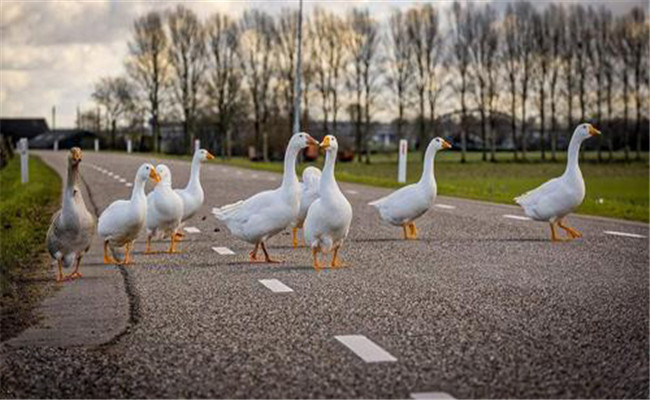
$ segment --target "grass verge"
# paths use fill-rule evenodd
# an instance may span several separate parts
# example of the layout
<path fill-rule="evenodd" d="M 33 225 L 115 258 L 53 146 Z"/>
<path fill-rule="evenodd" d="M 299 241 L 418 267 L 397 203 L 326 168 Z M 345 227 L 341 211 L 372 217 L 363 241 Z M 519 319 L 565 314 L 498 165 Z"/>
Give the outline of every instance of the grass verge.
<path fill-rule="evenodd" d="M 39 299 L 53 289 L 53 285 L 41 283 L 50 281 L 47 277 L 48 257 L 46 253 L 45 238 L 52 216 L 58 207 L 61 190 L 61 179 L 58 174 L 37 157 L 32 156 L 29 161 L 30 181 L 26 185 L 21 184 L 20 171 L 20 158 L 16 155 L 0 172 L 0 289 L 1 293 L 0 304 L 1 309 L 0 322 L 0 341 L 4 341 L 14 336 L 37 320 L 37 316 L 32 312 Z"/>

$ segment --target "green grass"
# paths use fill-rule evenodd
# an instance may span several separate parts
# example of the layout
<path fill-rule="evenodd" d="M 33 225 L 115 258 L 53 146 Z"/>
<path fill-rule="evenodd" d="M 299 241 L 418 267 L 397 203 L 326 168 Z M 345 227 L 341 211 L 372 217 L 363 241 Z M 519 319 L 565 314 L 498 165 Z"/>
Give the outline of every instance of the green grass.
<path fill-rule="evenodd" d="M 28 312 L 42 294 L 42 285 L 35 284 L 47 276 L 45 238 L 52 214 L 58 206 L 61 189 L 61 180 L 58 174 L 37 157 L 31 156 L 29 162 L 30 182 L 23 185 L 20 178 L 20 159 L 17 155 L 0 172 L 0 282 L 2 314 L 1 323 L 2 341 L 32 322 L 35 317 Z"/>
<path fill-rule="evenodd" d="M 565 167 L 566 153 L 558 151 L 558 162 L 540 162 L 540 152 L 529 152 L 527 162 L 513 162 L 512 153 L 497 153 L 497 163 L 481 162 L 481 152 L 467 152 L 467 163 L 460 164 L 460 151 L 446 151 L 438 154 L 435 166 L 439 194 L 515 205 L 514 197 L 536 187 L 551 178 L 561 175 Z M 597 153 L 593 151 L 584 153 L 581 168 L 586 181 L 587 195 L 577 213 L 649 222 L 649 175 L 648 153 L 643 153 L 643 161 L 622 162 L 623 152 L 614 153 L 615 162 L 596 163 Z M 382 187 L 395 188 L 403 186 L 397 183 L 397 156 L 393 154 L 378 154 L 372 156 L 372 164 L 352 162 L 338 162 L 336 168 L 337 180 Z M 281 162 L 252 162 L 244 158 L 234 158 L 225 162 L 217 158 L 216 162 L 250 169 L 282 172 L 283 166 Z M 421 154 L 412 152 L 408 155 L 407 184 L 418 180 L 422 171 Z M 189 156 L 172 156 L 152 154 L 152 158 L 170 158 L 189 159 Z M 323 157 L 315 163 L 298 165 L 299 174 L 307 165 L 322 166 Z"/>

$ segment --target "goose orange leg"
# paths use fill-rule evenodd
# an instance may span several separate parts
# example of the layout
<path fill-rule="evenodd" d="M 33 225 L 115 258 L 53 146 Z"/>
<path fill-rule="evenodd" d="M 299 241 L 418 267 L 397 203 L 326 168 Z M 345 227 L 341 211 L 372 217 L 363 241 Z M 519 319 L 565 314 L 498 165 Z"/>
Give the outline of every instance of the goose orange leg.
<path fill-rule="evenodd" d="M 74 279 L 82 277 L 81 273 L 78 272 L 80 265 L 82 257 L 82 255 L 81 254 L 77 254 L 75 258 L 75 267 L 74 271 L 66 278 Z"/>
<path fill-rule="evenodd" d="M 415 222 L 411 222 L 408 226 L 409 226 L 410 233 L 411 235 L 411 239 L 417 239 L 418 233 L 419 233 L 417 228 Z"/>
<path fill-rule="evenodd" d="M 335 248 L 334 249 L 331 265 L 332 268 L 336 268 L 347 267 L 347 265 L 341 261 L 339 257 L 338 258 L 338 253 L 340 246 L 340 245 Z"/>
<path fill-rule="evenodd" d="M 314 247 L 315 248 L 312 248 L 313 263 L 313 267 L 317 272 L 321 270 L 322 267 L 318 259 L 318 248 Z"/>
<path fill-rule="evenodd" d="M 292 241 L 293 247 L 295 250 L 298 246 L 298 229 L 297 227 L 293 227 L 292 232 L 292 236 L 293 234 Z"/>
<path fill-rule="evenodd" d="M 562 238 L 557 235 L 556 227 L 555 226 L 555 222 L 550 222 L 551 236 L 551 241 L 556 242 L 561 242 L 567 240 L 563 238 Z"/>
<path fill-rule="evenodd" d="M 571 239 L 580 238 L 582 237 L 582 234 L 574 228 L 568 226 L 563 223 L 563 219 L 561 219 L 557 221 L 558 226 L 567 232 L 568 236 L 572 237 L 571 238 Z"/>
<path fill-rule="evenodd" d="M 258 249 L 259 247 L 259 243 L 256 243 L 254 248 L 249 254 L 249 260 L 252 262 L 256 262 L 258 261 L 257 256 Z"/>
<path fill-rule="evenodd" d="M 270 263 L 280 263 L 283 261 L 273 259 L 270 257 L 265 246 L 264 242 L 261 242 L 261 247 L 265 256 L 265 262 Z"/>
<path fill-rule="evenodd" d="M 57 282 L 63 282 L 65 279 L 63 275 L 62 269 L 62 265 L 63 263 L 62 258 L 58 258 L 57 261 L 58 265 L 58 269 Z"/>
<path fill-rule="evenodd" d="M 182 251 L 176 249 L 177 240 L 178 240 L 176 233 L 176 232 L 171 235 L 171 242 L 170 247 L 168 251 L 169 254 L 178 253 L 182 253 Z"/>
<path fill-rule="evenodd" d="M 108 248 L 108 241 L 104 241 L 104 264 L 118 264 L 118 261 L 113 257 Z"/>
<path fill-rule="evenodd" d="M 151 236 L 149 235 L 147 235 L 145 251 L 143 252 L 146 254 L 153 254 L 157 252 L 151 250 Z"/>

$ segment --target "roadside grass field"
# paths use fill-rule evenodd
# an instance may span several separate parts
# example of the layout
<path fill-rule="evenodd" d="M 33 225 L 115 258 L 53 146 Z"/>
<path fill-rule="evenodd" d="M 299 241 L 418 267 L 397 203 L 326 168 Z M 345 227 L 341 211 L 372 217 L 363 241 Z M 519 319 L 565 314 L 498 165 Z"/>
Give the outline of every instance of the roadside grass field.
<path fill-rule="evenodd" d="M 436 156 L 435 171 L 439 195 L 452 196 L 515 205 L 514 198 L 563 173 L 566 161 L 566 152 L 557 152 L 557 162 L 541 162 L 541 152 L 528 152 L 526 162 L 514 162 L 512 152 L 497 152 L 497 163 L 483 162 L 481 152 L 467 152 L 467 163 L 460 163 L 460 150 L 442 151 Z M 593 151 L 581 152 L 580 167 L 585 179 L 587 191 L 585 200 L 576 213 L 649 222 L 649 175 L 648 152 L 644 153 L 641 161 L 623 162 L 623 152 L 614 152 L 614 161 L 597 163 L 597 153 Z M 337 180 L 396 189 L 404 185 L 397 183 L 397 154 L 372 154 L 370 164 L 354 162 L 338 162 L 336 166 Z M 216 163 L 258 170 L 282 172 L 284 165 L 280 162 L 254 162 L 242 157 L 223 160 L 217 156 Z M 421 152 L 412 152 L 408 154 L 407 184 L 417 182 L 422 170 Z M 299 163 L 298 174 L 310 164 L 321 168 L 324 161 L 322 156 L 313 163 Z M 189 156 L 172 156 L 160 154 L 151 154 L 157 158 L 177 158 L 189 160 Z M 608 153 L 603 151 L 603 157 L 607 159 Z M 632 151 L 630 157 L 635 158 Z"/>
<path fill-rule="evenodd" d="M 35 321 L 37 317 L 30 313 L 33 307 L 45 292 L 51 290 L 52 285 L 41 285 L 37 283 L 46 280 L 48 260 L 45 243 L 45 238 L 53 213 L 58 209 L 61 190 L 61 180 L 58 174 L 37 157 L 31 156 L 29 160 L 30 181 L 26 185 L 21 184 L 20 169 L 20 158 L 17 154 L 0 172 L 0 288 L 1 292 L 0 303 L 1 308 L 0 325 L 0 332 L 2 340 L 9 338 Z"/>
<path fill-rule="evenodd" d="M 481 153 L 468 153 L 468 162 L 460 164 L 460 152 L 439 152 L 436 158 L 435 173 L 438 186 L 438 194 L 508 204 L 515 204 L 513 198 L 534 188 L 551 178 L 561 175 L 565 168 L 566 153 L 558 153 L 558 162 L 539 162 L 539 153 L 532 153 L 528 155 L 529 162 L 513 162 L 511 154 L 498 154 L 498 163 L 480 162 Z M 595 163 L 596 154 L 586 154 L 586 159 L 579 164 L 586 182 L 587 193 L 584 202 L 576 213 L 649 222 L 649 169 L 646 152 L 644 161 L 625 163 L 619 161 L 608 163 Z M 378 155 L 371 157 L 372 164 L 353 162 L 338 162 L 336 168 L 337 180 L 391 188 L 397 188 L 403 186 L 397 182 L 397 156 Z M 217 160 L 221 163 L 255 169 L 281 172 L 283 167 L 280 162 L 252 162 L 242 158 L 234 158 L 228 161 Z M 410 153 L 408 157 L 407 176 L 407 184 L 416 182 L 420 177 L 422 166 L 421 153 Z M 322 167 L 323 157 L 313 163 L 305 163 L 298 165 L 299 173 L 308 165 Z"/>

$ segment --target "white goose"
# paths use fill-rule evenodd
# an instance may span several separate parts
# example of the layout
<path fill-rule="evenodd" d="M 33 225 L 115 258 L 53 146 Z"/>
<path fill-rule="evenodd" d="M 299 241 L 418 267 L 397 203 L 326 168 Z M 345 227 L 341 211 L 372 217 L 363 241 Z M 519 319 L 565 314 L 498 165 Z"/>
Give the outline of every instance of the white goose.
<path fill-rule="evenodd" d="M 549 221 L 552 241 L 563 241 L 557 235 L 555 224 L 563 229 L 571 239 L 582 237 L 580 232 L 564 224 L 563 218 L 576 209 L 583 201 L 585 194 L 585 183 L 578 163 L 579 151 L 582 142 L 593 136 L 602 134 L 590 124 L 584 123 L 576 128 L 573 134 L 569 145 L 566 169 L 562 176 L 548 181 L 537 188 L 515 198 L 516 202 L 522 206 L 526 215 L 536 221 Z"/>
<path fill-rule="evenodd" d="M 200 178 L 200 174 L 201 162 L 212 159 L 215 157 L 205 149 L 199 149 L 194 153 L 191 165 L 190 179 L 184 189 L 175 189 L 175 192 L 181 197 L 183 204 L 183 210 L 182 223 L 193 217 L 203 204 L 204 200 L 204 192 L 201 185 Z"/>
<path fill-rule="evenodd" d="M 171 173 L 168 167 L 163 164 L 159 164 L 155 169 L 161 180 L 147 196 L 147 206 L 146 219 L 147 237 L 145 253 L 151 253 L 150 244 L 152 238 L 160 234 L 171 238 L 171 243 L 168 253 L 176 253 L 177 231 L 181 224 L 181 219 L 183 215 L 183 201 L 179 194 L 172 189 L 172 180 Z"/>
<path fill-rule="evenodd" d="M 84 253 L 88 251 L 95 231 L 96 219 L 87 209 L 78 185 L 79 177 L 79 165 L 82 159 L 82 151 L 77 147 L 73 147 L 68 157 L 67 180 L 62 196 L 62 208 L 54 215 L 46 237 L 48 251 L 58 264 L 58 272 L 57 281 L 61 282 L 66 279 L 74 279 L 82 276 L 78 271 Z M 74 262 L 75 270 L 67 277 L 63 277 L 62 267 L 70 267 Z"/>
<path fill-rule="evenodd" d="M 379 212 L 382 219 L 393 225 L 403 227 L 404 235 L 404 239 L 417 239 L 418 231 L 414 221 L 428 211 L 435 201 L 437 193 L 437 187 L 434 174 L 434 161 L 437 151 L 451 148 L 450 144 L 440 137 L 436 137 L 431 141 L 426 150 L 423 169 L 420 181 L 418 183 L 409 185 L 402 188 L 385 197 L 369 203 L 369 205 L 374 206 Z"/>
<path fill-rule="evenodd" d="M 309 208 L 314 201 L 319 197 L 319 188 L 321 176 L 321 172 L 317 167 L 310 166 L 303 170 L 301 187 L 300 208 L 298 217 L 292 230 L 293 234 L 293 241 L 292 241 L 294 249 L 298 247 L 298 229 L 302 228 Z"/>
<path fill-rule="evenodd" d="M 352 218 L 352 208 L 349 202 L 342 193 L 335 179 L 334 170 L 338 148 L 337 140 L 333 135 L 326 135 L 320 146 L 326 151 L 326 158 L 319 189 L 319 198 L 309 207 L 304 224 L 304 234 L 305 240 L 312 250 L 313 262 L 314 269 L 319 270 L 321 265 L 318 259 L 318 252 L 327 253 L 333 249 L 333 254 L 330 267 L 337 268 L 343 265 L 338 256 L 338 252 L 349 231 Z"/>
<path fill-rule="evenodd" d="M 147 180 L 150 178 L 157 182 L 161 181 L 153 165 L 146 163 L 141 165 L 137 171 L 130 200 L 119 200 L 115 201 L 108 206 L 99 217 L 98 228 L 98 232 L 104 243 L 104 264 L 117 264 L 118 262 L 112 255 L 116 247 L 121 247 L 126 246 L 125 256 L 121 264 L 130 264 L 130 254 L 133 242 L 145 224 L 147 202 L 144 190 Z M 109 246 L 112 254 L 109 254 Z"/>
<path fill-rule="evenodd" d="M 261 192 L 245 200 L 218 208 L 213 208 L 213 213 L 218 220 L 225 222 L 231 233 L 236 237 L 255 245 L 254 249 L 250 254 L 250 261 L 257 261 L 257 252 L 260 245 L 264 253 L 266 262 L 278 262 L 270 258 L 265 245 L 266 240 L 285 229 L 296 221 L 300 206 L 300 186 L 295 169 L 296 160 L 300 151 L 311 144 L 318 144 L 308 133 L 297 133 L 292 136 L 285 153 L 283 178 L 281 186 L 277 189 Z"/>

